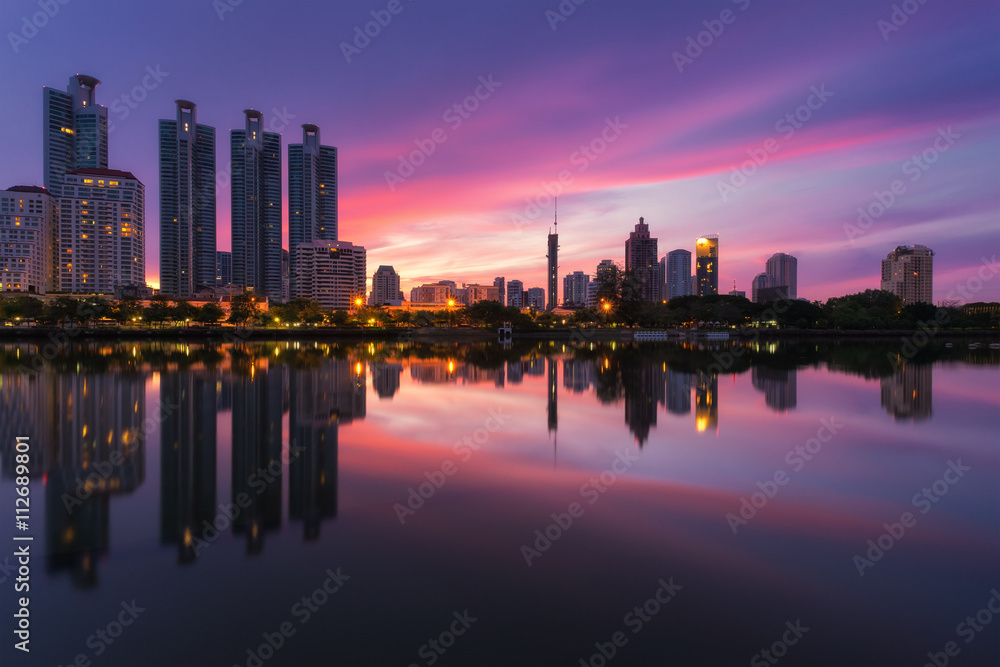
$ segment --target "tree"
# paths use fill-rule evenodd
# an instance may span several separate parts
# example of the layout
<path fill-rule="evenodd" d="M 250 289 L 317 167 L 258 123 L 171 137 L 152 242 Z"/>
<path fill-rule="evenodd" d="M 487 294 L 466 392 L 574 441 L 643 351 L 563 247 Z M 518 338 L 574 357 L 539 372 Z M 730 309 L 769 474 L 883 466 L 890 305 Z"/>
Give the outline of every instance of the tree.
<path fill-rule="evenodd" d="M 335 326 L 346 326 L 350 320 L 350 312 L 344 309 L 335 309 L 327 317 L 328 322 Z"/>
<path fill-rule="evenodd" d="M 214 325 L 225 316 L 225 312 L 221 306 L 214 302 L 209 302 L 198 309 L 194 317 L 197 322 L 208 325 Z"/>
<path fill-rule="evenodd" d="M 142 309 L 139 305 L 137 299 L 130 297 L 126 297 L 111 306 L 110 311 L 110 315 L 119 325 L 123 325 L 138 317 L 142 314 Z"/>
<path fill-rule="evenodd" d="M 229 321 L 239 326 L 245 326 L 249 323 L 255 320 L 259 313 L 259 311 L 255 296 L 249 293 L 242 293 L 232 297 Z"/>
<path fill-rule="evenodd" d="M 171 319 L 176 322 L 185 322 L 188 320 L 193 319 L 199 309 L 186 300 L 181 299 L 175 301 L 172 310 Z"/>
<path fill-rule="evenodd" d="M 155 323 L 160 324 L 173 318 L 173 309 L 170 305 L 169 298 L 164 295 L 154 295 L 150 301 L 150 305 L 144 311 L 143 318 L 151 324 Z"/>

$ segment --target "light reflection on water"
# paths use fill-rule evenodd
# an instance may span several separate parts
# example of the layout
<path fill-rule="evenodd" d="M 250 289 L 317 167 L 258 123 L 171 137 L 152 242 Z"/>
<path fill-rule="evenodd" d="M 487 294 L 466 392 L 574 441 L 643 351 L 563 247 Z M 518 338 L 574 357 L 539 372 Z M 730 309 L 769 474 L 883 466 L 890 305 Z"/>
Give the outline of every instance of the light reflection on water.
<path fill-rule="evenodd" d="M 337 345 L 300 341 L 213 348 L 191 343 L 89 343 L 73 347 L 36 375 L 17 371 L 38 349 L 30 345 L 0 347 L 2 418 L 0 501 L 13 508 L 14 435 L 31 436 L 34 660 L 67 665 L 79 653 L 98 658 L 90 636 L 132 598 L 147 611 L 98 657 L 106 664 L 245 664 L 264 634 L 290 620 L 298 630 L 282 645 L 272 664 L 428 664 L 420 648 L 466 608 L 478 619 L 441 660 L 451 664 L 579 664 L 620 629 L 628 634 L 613 660 L 625 664 L 727 664 L 748 662 L 798 618 L 811 629 L 783 658 L 787 664 L 915 664 L 956 638 L 956 623 L 983 607 L 1000 579 L 997 351 L 930 347 L 905 360 L 892 345 L 812 342 L 751 345 L 517 343 L 513 346 L 375 343 Z M 305 622 L 291 610 L 339 567 L 352 578 Z M 669 578 L 683 587 L 638 633 L 625 619 Z M 995 659 L 999 622 L 961 650 L 966 665 Z M 864 555 L 881 537 L 907 511 L 914 520 L 886 551 Z M 22 664 L 8 643 L 1 650 L 4 664 Z M 9 619 L 15 602 L 3 600 L 2 615 Z"/>

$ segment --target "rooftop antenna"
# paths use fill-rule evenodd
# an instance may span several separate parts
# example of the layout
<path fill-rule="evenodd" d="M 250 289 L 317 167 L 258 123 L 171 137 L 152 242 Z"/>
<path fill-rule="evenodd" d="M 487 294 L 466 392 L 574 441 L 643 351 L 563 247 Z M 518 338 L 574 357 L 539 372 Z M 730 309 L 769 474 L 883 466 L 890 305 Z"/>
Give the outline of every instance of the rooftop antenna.
<path fill-rule="evenodd" d="M 554 217 L 555 233 L 558 233 L 557 228 L 558 223 L 557 216 L 557 202 L 558 200 L 556 196 L 554 199 Z"/>

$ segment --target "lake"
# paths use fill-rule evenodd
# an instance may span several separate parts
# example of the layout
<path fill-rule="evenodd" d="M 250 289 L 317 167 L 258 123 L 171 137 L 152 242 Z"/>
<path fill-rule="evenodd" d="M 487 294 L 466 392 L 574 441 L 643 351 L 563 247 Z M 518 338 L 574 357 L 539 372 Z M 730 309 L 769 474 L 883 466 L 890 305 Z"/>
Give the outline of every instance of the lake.
<path fill-rule="evenodd" d="M 226 345 L 174 342 L 72 342 L 57 349 L 27 342 L 0 344 L 0 455 L 2 664 L 7 665 L 707 665 L 1000 665 L 1000 350 L 967 344 L 835 341 L 600 343 L 581 340 L 461 344 L 275 342 Z M 26 512 L 14 515 L 18 488 L 28 499 Z M 18 559 L 26 550 L 30 575 L 18 577 Z"/>

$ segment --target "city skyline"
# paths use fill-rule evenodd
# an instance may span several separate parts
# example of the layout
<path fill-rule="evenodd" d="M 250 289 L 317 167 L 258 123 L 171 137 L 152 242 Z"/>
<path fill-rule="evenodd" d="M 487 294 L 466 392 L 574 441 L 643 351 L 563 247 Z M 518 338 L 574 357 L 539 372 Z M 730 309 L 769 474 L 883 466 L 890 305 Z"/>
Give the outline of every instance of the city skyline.
<path fill-rule="evenodd" d="M 295 12 L 243 4 L 219 14 L 206 2 L 203 21 L 173 15 L 164 5 L 148 4 L 112 18 L 75 12 L 70 4 L 33 38 L 0 56 L 10 93 L 0 105 L 7 119 L 0 150 L 17 158 L 0 166 L 0 187 L 43 183 L 37 89 L 56 86 L 74 71 L 101 78 L 97 102 L 108 107 L 109 165 L 132 172 L 147 187 L 147 280 L 160 284 L 156 122 L 173 116 L 175 98 L 197 102 L 200 121 L 220 132 L 237 126 L 241 108 L 262 109 L 267 130 L 282 134 L 282 144 L 298 140 L 302 123 L 315 123 L 340 153 L 340 235 L 368 248 L 371 265 L 393 264 L 402 276 L 402 290 L 446 278 L 473 283 L 512 274 L 530 285 L 547 285 L 543 238 L 552 214 L 550 190 L 563 201 L 562 265 L 591 271 L 642 214 L 663 248 L 693 249 L 690 239 L 708 228 L 727 239 L 719 285 L 747 287 L 767 257 L 785 251 L 807 262 L 799 287 L 800 297 L 820 300 L 879 286 L 879 260 L 898 245 L 923 244 L 936 249 L 934 294 L 943 295 L 972 274 L 997 243 L 994 221 L 999 198 L 990 178 L 1000 137 L 995 117 L 997 48 L 988 27 L 988 2 L 922 6 L 903 26 L 881 27 L 892 7 L 810 3 L 808 11 L 790 3 L 737 3 L 731 7 L 733 21 L 696 56 L 684 55 L 692 39 L 719 15 L 708 6 L 634 5 L 629 10 L 588 2 L 563 21 L 547 18 L 540 5 L 485 4 L 476 8 L 409 5 L 360 53 L 342 54 L 377 4 L 349 4 L 321 10 L 316 25 L 302 26 Z M 314 63 L 289 76 L 283 58 L 270 59 L 257 71 L 244 70 L 239 43 L 244 31 L 266 24 L 281 34 L 295 28 L 320 31 L 337 47 L 321 54 L 305 35 L 293 49 L 299 62 Z M 156 34 L 123 31 L 120 53 L 80 54 L 69 37 L 75 30 L 110 30 L 141 19 L 165 27 Z M 217 140 L 217 250 L 229 250 L 231 168 L 224 135 Z M 790 33 L 801 58 L 777 80 L 760 86 L 754 78 L 784 58 L 767 46 L 775 35 Z M 462 62 L 442 62 L 425 43 L 437 39 L 444 48 L 469 48 Z M 31 15 L 36 5 L 10 2 L 11 16 Z M 282 246 L 287 247 L 288 193 L 283 193 Z M 515 55 L 498 46 L 513 39 L 531 44 Z M 1000 285 L 984 284 L 981 300 L 1000 299 Z M 183 53 L 169 47 L 180 35 L 197 45 Z M 491 38 L 477 49 L 468 43 L 488 25 Z M 830 57 L 845 39 L 853 45 L 851 56 Z M 203 68 L 208 48 L 212 52 L 214 76 Z M 417 84 L 408 80 L 413 71 L 432 71 Z"/>

